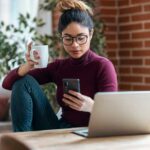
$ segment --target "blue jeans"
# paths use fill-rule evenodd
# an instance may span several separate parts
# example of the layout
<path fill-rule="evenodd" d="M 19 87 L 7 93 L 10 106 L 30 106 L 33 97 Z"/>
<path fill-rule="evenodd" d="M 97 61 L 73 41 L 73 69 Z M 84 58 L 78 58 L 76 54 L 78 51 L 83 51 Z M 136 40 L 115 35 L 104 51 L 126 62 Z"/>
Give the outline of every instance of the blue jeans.
<path fill-rule="evenodd" d="M 63 119 L 59 120 L 58 119 L 50 104 L 48 100 L 37 81 L 31 76 L 27 75 L 22 78 L 16 81 L 13 86 L 11 100 L 11 111 L 12 119 L 13 129 L 15 132 L 20 131 L 30 131 L 43 130 L 52 129 L 67 128 L 71 127 L 71 125 L 65 122 Z"/>

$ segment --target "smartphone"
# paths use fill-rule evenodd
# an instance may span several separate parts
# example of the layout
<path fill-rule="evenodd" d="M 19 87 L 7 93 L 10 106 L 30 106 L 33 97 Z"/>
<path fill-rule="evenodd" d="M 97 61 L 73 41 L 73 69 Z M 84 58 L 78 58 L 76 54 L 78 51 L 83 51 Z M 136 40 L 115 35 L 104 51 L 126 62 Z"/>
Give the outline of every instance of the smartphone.
<path fill-rule="evenodd" d="M 69 90 L 74 90 L 72 91 L 80 92 L 80 79 L 63 79 L 63 85 L 64 93 L 68 93 Z"/>

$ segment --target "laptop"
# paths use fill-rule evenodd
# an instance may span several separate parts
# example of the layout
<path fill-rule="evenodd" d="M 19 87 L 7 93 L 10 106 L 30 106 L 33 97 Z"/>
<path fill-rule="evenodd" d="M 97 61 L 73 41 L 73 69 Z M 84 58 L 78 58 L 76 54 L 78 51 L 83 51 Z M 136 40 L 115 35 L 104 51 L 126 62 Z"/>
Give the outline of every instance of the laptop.
<path fill-rule="evenodd" d="M 73 133 L 87 137 L 91 137 L 112 136 L 126 135 L 141 134 L 146 134 L 150 133 L 150 91 L 131 91 L 129 92 L 114 92 L 96 93 L 94 98 L 95 102 L 93 108 L 90 118 L 88 127 L 83 129 L 74 131 Z"/>

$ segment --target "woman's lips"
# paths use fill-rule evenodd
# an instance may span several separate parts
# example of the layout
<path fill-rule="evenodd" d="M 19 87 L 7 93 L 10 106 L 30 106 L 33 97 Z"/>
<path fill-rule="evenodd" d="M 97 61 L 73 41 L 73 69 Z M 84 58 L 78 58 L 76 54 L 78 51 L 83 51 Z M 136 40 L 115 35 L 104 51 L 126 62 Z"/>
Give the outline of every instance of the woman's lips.
<path fill-rule="evenodd" d="M 72 51 L 71 52 L 71 53 L 76 54 L 80 54 L 80 51 L 76 50 Z"/>

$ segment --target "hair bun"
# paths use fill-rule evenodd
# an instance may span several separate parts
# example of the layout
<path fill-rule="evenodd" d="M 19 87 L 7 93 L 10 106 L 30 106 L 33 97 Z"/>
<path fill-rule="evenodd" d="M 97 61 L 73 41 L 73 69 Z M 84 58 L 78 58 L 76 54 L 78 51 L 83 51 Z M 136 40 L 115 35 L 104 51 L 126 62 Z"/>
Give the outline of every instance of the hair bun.
<path fill-rule="evenodd" d="M 59 11 L 63 12 L 70 9 L 78 9 L 82 11 L 86 11 L 91 15 L 93 15 L 92 9 L 86 4 L 82 1 L 80 0 L 58 0 L 57 4 L 56 8 L 57 7 Z"/>

